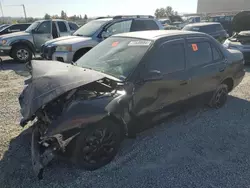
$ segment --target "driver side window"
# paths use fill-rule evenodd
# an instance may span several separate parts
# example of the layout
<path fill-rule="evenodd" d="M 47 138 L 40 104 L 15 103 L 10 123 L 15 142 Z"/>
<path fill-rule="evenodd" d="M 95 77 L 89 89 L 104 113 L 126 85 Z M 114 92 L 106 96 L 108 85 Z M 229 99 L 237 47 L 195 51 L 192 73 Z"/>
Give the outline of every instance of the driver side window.
<path fill-rule="evenodd" d="M 109 27 L 107 29 L 107 33 L 108 31 L 109 35 L 112 35 L 121 33 L 130 32 L 130 31 L 132 20 L 125 20 L 127 21 L 123 21 L 115 23 Z"/>
<path fill-rule="evenodd" d="M 39 33 L 44 34 L 51 33 L 51 22 L 49 21 L 44 21 L 46 22 L 41 23 L 37 31 Z"/>

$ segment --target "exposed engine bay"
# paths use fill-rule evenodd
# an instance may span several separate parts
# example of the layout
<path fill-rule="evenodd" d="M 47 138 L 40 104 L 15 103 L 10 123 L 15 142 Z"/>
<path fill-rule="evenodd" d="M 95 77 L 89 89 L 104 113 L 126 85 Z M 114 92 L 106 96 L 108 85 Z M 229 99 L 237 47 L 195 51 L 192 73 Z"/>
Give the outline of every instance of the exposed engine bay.
<path fill-rule="evenodd" d="M 56 121 L 62 117 L 62 115 L 72 103 L 80 101 L 88 101 L 99 98 L 107 96 L 111 96 L 115 94 L 116 83 L 109 79 L 105 78 L 94 82 L 69 91 L 62 95 L 45 105 L 36 112 L 34 117 L 36 122 L 33 124 L 32 145 L 32 160 L 34 172 L 35 172 L 39 179 L 42 179 L 43 169 L 58 153 L 58 152 L 63 153 L 65 152 L 68 145 L 79 133 L 79 129 L 75 129 L 59 133 L 52 136 L 47 136 L 48 129 L 51 125 L 51 123 Z"/>

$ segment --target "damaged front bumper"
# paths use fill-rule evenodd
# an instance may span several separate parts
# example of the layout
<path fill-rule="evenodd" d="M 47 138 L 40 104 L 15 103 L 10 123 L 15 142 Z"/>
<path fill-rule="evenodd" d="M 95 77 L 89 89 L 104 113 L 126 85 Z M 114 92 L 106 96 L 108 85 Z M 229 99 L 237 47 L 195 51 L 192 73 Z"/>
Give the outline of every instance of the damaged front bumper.
<path fill-rule="evenodd" d="M 65 152 L 67 146 L 76 136 L 80 134 L 79 132 L 76 133 L 72 135 L 66 139 L 64 139 L 62 134 L 57 134 L 53 136 L 49 137 L 41 137 L 40 131 L 38 125 L 34 125 L 36 126 L 33 126 L 32 136 L 31 147 L 31 155 L 33 170 L 38 179 L 43 179 L 43 174 L 44 166 L 45 168 L 48 164 L 50 162 L 55 158 L 57 153 L 60 151 Z"/>
<path fill-rule="evenodd" d="M 34 127 L 32 133 L 31 150 L 31 154 L 33 170 L 36 176 L 40 179 L 44 178 L 43 177 L 43 170 L 46 165 L 55 157 L 54 150 L 55 152 L 56 148 L 52 148 L 46 149 L 44 153 L 42 155 L 41 152 L 41 146 L 39 142 L 40 138 L 40 135 L 38 127 Z"/>

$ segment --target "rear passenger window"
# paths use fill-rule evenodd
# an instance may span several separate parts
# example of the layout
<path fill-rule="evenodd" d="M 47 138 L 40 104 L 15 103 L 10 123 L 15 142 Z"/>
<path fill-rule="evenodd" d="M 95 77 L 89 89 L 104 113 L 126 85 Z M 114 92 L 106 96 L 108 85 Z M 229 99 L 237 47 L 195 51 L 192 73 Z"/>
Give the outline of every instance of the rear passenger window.
<path fill-rule="evenodd" d="M 188 43 L 188 51 L 189 61 L 191 66 L 197 66 L 209 63 L 213 61 L 212 50 L 209 42 L 196 42 L 192 43 Z"/>
<path fill-rule="evenodd" d="M 73 31 L 78 29 L 78 26 L 74 23 L 69 23 L 70 30 L 74 30 Z"/>
<path fill-rule="evenodd" d="M 151 20 L 133 20 L 131 27 L 131 31 L 136 31 L 151 30 L 159 30 L 159 28 L 155 21 Z"/>
<path fill-rule="evenodd" d="M 67 32 L 67 28 L 65 23 L 63 22 L 57 22 L 59 29 L 60 32 Z"/>
<path fill-rule="evenodd" d="M 165 74 L 174 72 L 182 70 L 185 68 L 185 53 L 184 44 L 182 43 L 172 43 L 174 44 L 167 43 L 169 44 L 164 44 L 164 45 L 160 47 L 154 55 L 149 67 L 150 70 L 157 70 L 161 71 L 161 73 Z"/>

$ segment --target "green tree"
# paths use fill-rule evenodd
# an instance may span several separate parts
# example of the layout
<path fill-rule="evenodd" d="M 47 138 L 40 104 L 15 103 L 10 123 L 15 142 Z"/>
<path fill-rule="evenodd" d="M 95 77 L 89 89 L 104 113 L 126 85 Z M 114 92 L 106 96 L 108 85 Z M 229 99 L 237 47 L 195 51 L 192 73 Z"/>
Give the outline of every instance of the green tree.
<path fill-rule="evenodd" d="M 61 19 L 67 19 L 67 16 L 66 11 L 65 13 L 62 9 L 61 14 Z"/>
<path fill-rule="evenodd" d="M 165 10 L 165 12 L 167 16 L 171 16 L 174 15 L 175 12 L 174 11 L 172 7 L 168 6 L 167 6 Z"/>
<path fill-rule="evenodd" d="M 156 17 L 159 18 L 163 18 L 171 16 L 175 16 L 173 15 L 177 16 L 178 14 L 178 12 L 173 10 L 174 9 L 170 6 L 165 7 L 167 8 L 160 8 L 156 9 L 155 14 Z"/>
<path fill-rule="evenodd" d="M 45 20 L 51 19 L 51 16 L 50 15 L 46 13 L 44 17 Z"/>
<path fill-rule="evenodd" d="M 86 14 L 84 16 L 84 20 L 87 20 L 88 18 Z"/>

